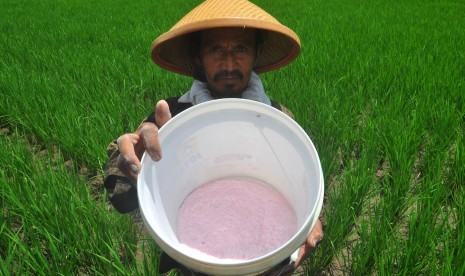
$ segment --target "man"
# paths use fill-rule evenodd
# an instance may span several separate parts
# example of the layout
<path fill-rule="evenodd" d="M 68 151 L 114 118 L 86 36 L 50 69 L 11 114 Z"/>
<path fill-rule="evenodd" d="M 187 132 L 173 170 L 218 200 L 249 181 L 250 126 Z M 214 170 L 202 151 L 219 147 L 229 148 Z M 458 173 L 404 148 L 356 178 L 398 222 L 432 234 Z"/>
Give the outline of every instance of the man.
<path fill-rule="evenodd" d="M 250 99 L 270 105 L 293 117 L 291 113 L 281 105 L 270 100 L 264 90 L 258 74 L 284 66 L 296 58 L 300 52 L 300 41 L 295 33 L 258 7 L 246 0 L 206 0 L 183 18 L 169 31 L 157 38 L 152 45 L 152 59 L 161 67 L 176 73 L 194 77 L 194 82 L 189 92 L 182 96 L 159 101 L 156 105 L 155 110 L 139 127 L 134 133 L 124 134 L 109 146 L 109 161 L 106 168 L 105 186 L 111 201 L 119 212 L 129 212 L 138 208 L 135 179 L 141 167 L 140 160 L 145 150 L 154 161 L 161 160 L 163 151 L 158 140 L 158 130 L 175 115 L 192 106 L 210 100 L 229 97 Z M 323 237 L 322 224 L 319 220 L 306 241 L 300 248 L 296 261 L 287 268 L 297 268 Z M 189 271 L 165 255 L 161 262 L 161 273 L 177 267 L 185 271 Z M 287 267 L 282 266 L 272 270 L 277 271 Z"/>

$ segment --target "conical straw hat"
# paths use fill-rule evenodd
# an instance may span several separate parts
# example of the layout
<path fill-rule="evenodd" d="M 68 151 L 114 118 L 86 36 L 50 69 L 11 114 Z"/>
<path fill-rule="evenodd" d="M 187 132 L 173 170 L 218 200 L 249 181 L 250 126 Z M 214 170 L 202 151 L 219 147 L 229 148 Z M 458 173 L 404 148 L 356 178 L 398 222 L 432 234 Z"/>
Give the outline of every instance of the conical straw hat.
<path fill-rule="evenodd" d="M 192 72 L 189 64 L 189 34 L 198 31 L 215 28 L 226 27 L 236 27 L 260 29 L 265 33 L 263 47 L 256 64 L 254 72 L 261 73 L 276 69 L 286 65 L 293 61 L 300 54 L 300 41 L 298 36 L 290 29 L 279 22 L 269 14 L 257 6 L 247 0 L 206 0 L 186 15 L 167 32 L 158 37 L 152 44 L 151 52 L 154 62 L 161 67 L 179 74 L 188 76 L 192 76 Z"/>

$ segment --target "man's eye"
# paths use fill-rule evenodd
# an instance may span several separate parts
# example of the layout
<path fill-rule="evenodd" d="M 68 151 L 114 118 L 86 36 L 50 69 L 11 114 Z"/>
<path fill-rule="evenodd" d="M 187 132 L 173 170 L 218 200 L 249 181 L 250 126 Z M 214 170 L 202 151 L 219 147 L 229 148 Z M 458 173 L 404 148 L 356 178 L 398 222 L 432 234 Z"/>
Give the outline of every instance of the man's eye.
<path fill-rule="evenodd" d="M 248 49 L 244 46 L 239 46 L 237 47 L 236 48 L 236 52 L 246 52 L 247 50 Z"/>
<path fill-rule="evenodd" d="M 217 46 L 215 46 L 211 48 L 210 51 L 213 52 L 221 52 L 221 47 Z"/>

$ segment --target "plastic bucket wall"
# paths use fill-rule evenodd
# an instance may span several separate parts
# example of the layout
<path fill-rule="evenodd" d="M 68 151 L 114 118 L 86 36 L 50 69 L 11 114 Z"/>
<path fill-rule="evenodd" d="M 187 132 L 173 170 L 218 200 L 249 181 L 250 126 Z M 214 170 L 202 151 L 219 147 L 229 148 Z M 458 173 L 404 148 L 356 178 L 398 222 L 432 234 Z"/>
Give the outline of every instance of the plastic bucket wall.
<path fill-rule="evenodd" d="M 138 194 L 140 209 L 146 227 L 156 242 L 168 255 L 193 270 L 209 274 L 226 275 L 253 274 L 267 270 L 293 254 L 306 239 L 317 220 L 322 206 L 324 187 L 322 170 L 318 155 L 313 144 L 301 127 L 285 114 L 267 105 L 252 101 L 240 99 L 223 99 L 208 102 L 195 106 L 179 114 L 171 120 L 160 130 L 159 135 L 164 157 L 158 162 L 154 162 L 145 153 L 142 159 L 142 168 L 138 178 Z M 246 177 L 258 179 L 269 184 L 282 193 L 293 206 L 296 213 L 298 230 L 288 242 L 276 250 L 256 259 L 245 261 L 223 260 L 200 254 L 180 245 L 176 236 L 176 220 L 178 211 L 184 199 L 195 189 L 203 184 L 229 177 Z"/>

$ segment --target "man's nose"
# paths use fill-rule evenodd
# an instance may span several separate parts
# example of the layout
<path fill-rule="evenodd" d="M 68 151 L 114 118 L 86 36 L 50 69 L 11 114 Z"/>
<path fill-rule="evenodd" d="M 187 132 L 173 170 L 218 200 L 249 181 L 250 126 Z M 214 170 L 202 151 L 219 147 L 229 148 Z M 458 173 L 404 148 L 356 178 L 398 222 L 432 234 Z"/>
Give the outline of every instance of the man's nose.
<path fill-rule="evenodd" d="M 225 53 L 225 56 L 223 62 L 224 70 L 231 71 L 232 71 L 236 68 L 234 68 L 235 64 L 235 59 L 234 52 L 230 51 L 229 51 Z"/>

